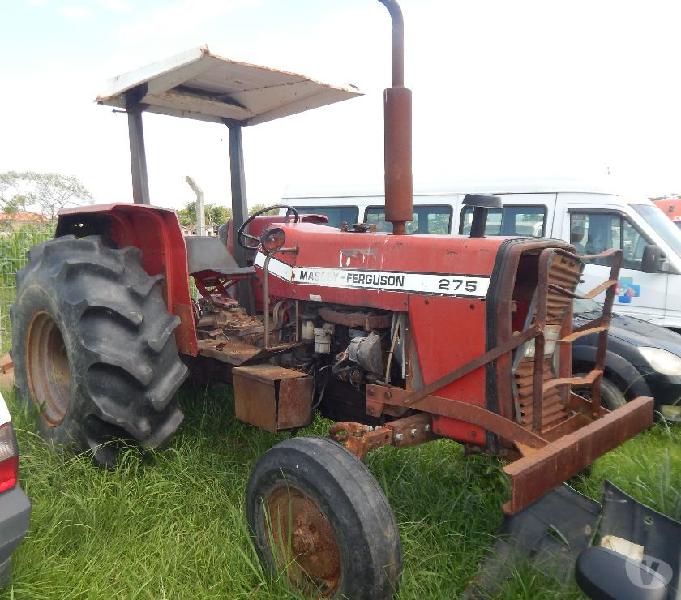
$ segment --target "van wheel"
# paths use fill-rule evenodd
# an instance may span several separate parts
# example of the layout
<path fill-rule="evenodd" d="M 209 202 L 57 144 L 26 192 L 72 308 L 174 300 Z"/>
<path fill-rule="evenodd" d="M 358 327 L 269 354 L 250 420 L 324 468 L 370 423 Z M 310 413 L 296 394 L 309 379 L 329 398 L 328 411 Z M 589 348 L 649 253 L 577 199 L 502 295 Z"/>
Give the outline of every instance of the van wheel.
<path fill-rule="evenodd" d="M 626 398 L 624 394 L 615 383 L 608 379 L 603 377 L 601 381 L 601 396 L 602 404 L 611 411 L 625 405 L 627 402 Z M 590 386 L 575 386 L 575 390 L 584 397 L 590 400 L 592 395 Z M 584 377 L 587 373 L 580 373 L 575 376 Z"/>

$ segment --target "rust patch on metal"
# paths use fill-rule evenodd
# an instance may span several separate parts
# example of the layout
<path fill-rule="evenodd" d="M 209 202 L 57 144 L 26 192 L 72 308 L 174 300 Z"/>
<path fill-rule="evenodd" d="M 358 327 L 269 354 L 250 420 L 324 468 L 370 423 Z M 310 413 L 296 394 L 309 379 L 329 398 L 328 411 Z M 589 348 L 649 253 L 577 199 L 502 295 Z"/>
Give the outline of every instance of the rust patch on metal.
<path fill-rule="evenodd" d="M 9 353 L 0 357 L 0 374 L 6 374 L 14 368 L 14 364 L 12 359 Z"/>
<path fill-rule="evenodd" d="M 347 326 L 353 328 L 362 328 L 366 331 L 370 331 L 376 329 L 386 329 L 392 326 L 392 314 L 379 314 L 358 311 L 352 312 L 344 312 L 331 309 L 327 307 L 322 307 L 318 312 L 320 317 L 327 322 Z"/>
<path fill-rule="evenodd" d="M 546 440 L 516 423 L 480 406 L 434 395 L 419 400 L 418 410 L 434 415 L 452 418 L 476 425 L 494 433 L 511 442 L 518 442 L 530 447 L 540 448 L 547 444 Z M 404 399 L 408 392 L 400 388 L 370 384 L 367 388 L 367 398 L 380 398 L 383 404 L 390 405 L 403 406 Z"/>
<path fill-rule="evenodd" d="M 329 433 L 334 440 L 342 445 L 359 459 L 363 460 L 369 451 L 373 450 L 392 443 L 393 435 L 392 430 L 386 427 L 374 427 L 354 422 L 338 422 L 331 426 Z"/>
<path fill-rule="evenodd" d="M 0 387 L 7 388 L 11 388 L 14 384 L 14 364 L 12 359 L 9 354 L 4 354 L 0 359 Z"/>
<path fill-rule="evenodd" d="M 31 397 L 33 401 L 41 410 L 41 418 L 51 427 L 57 426 L 64 420 L 70 401 L 71 375 L 69 361 L 62 335 L 54 319 L 46 312 L 40 312 L 34 315 L 29 325 L 26 348 L 26 373 Z"/>
<path fill-rule="evenodd" d="M 311 422 L 312 416 L 311 412 L 314 390 L 314 378 L 307 376 L 289 379 L 280 380 L 277 422 L 277 429 L 282 430 L 291 429 L 307 425 Z"/>
<path fill-rule="evenodd" d="M 582 413 L 575 413 L 555 426 L 545 430 L 542 434 L 543 437 L 550 442 L 556 441 L 560 437 L 570 434 L 587 425 L 593 421 L 593 417 Z"/>
<path fill-rule="evenodd" d="M 239 366 L 254 362 L 266 360 L 273 356 L 286 352 L 302 344 L 298 343 L 284 344 L 283 345 L 268 349 L 252 345 L 239 340 L 223 339 L 216 339 L 200 340 L 198 343 L 199 351 L 199 355 L 209 357 L 232 366 Z"/>
<path fill-rule="evenodd" d="M 190 305 L 175 303 L 173 306 L 173 312 L 180 318 L 182 325 L 176 329 L 174 333 L 177 345 L 179 350 L 193 356 L 197 356 L 196 341 L 196 336 L 192 306 Z"/>
<path fill-rule="evenodd" d="M 265 330 L 263 321 L 260 317 L 249 315 L 240 307 L 234 305 L 232 301 L 222 302 L 215 298 L 211 298 L 211 301 L 201 301 L 201 316 L 197 324 L 197 333 L 200 338 L 219 338 L 225 340 L 238 340 L 253 345 L 262 345 Z"/>
<path fill-rule="evenodd" d="M 436 439 L 438 437 L 433 433 L 432 420 L 432 415 L 421 413 L 386 423 L 385 427 L 393 432 L 392 439 L 392 444 L 399 448 L 413 446 Z"/>
<path fill-rule="evenodd" d="M 620 408 L 567 435 L 563 435 L 548 445 L 504 467 L 504 471 L 511 481 L 511 499 L 504 506 L 504 511 L 508 514 L 515 514 L 558 485 L 576 474 L 601 456 L 652 425 L 653 421 L 653 399 L 649 397 L 638 397 Z"/>
<path fill-rule="evenodd" d="M 235 415 L 239 420 L 274 433 L 278 431 L 306 426 L 311 422 L 314 385 L 313 378 L 301 372 L 268 364 L 235 367 L 232 371 L 235 405 Z"/>
<path fill-rule="evenodd" d="M 261 353 L 263 349 L 237 340 L 226 340 L 199 340 L 198 344 L 199 350 L 199 355 L 210 357 L 231 365 L 238 366 L 255 357 Z"/>
<path fill-rule="evenodd" d="M 329 430 L 330 436 L 361 460 L 365 458 L 368 452 L 387 445 L 392 445 L 399 448 L 411 446 L 434 440 L 438 437 L 432 432 L 432 417 L 428 414 L 422 413 L 389 422 L 384 426 L 373 427 L 354 422 L 340 422 L 333 425 Z"/>
<path fill-rule="evenodd" d="M 265 501 L 270 521 L 272 538 L 272 553 L 278 569 L 285 572 L 288 579 L 293 587 L 304 594 L 316 597 L 328 597 L 333 595 L 339 586 L 341 575 L 341 558 L 338 541 L 331 523 L 315 501 L 299 489 L 289 485 L 277 487 L 268 494 Z"/>

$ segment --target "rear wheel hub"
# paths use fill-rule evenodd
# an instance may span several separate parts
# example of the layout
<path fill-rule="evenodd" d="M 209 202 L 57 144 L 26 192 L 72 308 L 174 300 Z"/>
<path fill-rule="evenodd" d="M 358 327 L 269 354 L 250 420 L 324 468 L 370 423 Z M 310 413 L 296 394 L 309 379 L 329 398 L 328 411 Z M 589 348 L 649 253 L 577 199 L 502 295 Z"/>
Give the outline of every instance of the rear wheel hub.
<path fill-rule="evenodd" d="M 29 327 L 26 351 L 27 375 L 32 399 L 42 410 L 42 418 L 51 426 L 57 426 L 63 421 L 69 405 L 71 378 L 69 361 L 61 331 L 52 317 L 47 312 L 40 312 L 34 316 Z"/>

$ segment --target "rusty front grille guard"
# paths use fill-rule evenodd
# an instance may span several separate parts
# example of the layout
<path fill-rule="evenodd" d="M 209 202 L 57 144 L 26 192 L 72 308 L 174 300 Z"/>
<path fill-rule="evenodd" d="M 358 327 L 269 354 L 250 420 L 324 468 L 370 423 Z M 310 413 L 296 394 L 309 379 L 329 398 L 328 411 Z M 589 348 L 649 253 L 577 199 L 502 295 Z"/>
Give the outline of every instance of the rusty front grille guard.
<path fill-rule="evenodd" d="M 542 251 L 539 258 L 538 302 L 534 324 L 522 331 L 513 333 L 510 339 L 450 373 L 416 391 L 409 392 L 393 386 L 376 384 L 367 385 L 367 412 L 379 417 L 385 405 L 414 408 L 432 415 L 444 416 L 475 424 L 514 444 L 523 457 L 503 467 L 511 485 L 511 499 L 504 506 L 504 512 L 512 514 L 518 512 L 550 490 L 589 465 L 597 458 L 653 424 L 653 398 L 639 397 L 611 413 L 601 406 L 600 383 L 603 375 L 608 331 L 622 258 L 622 250 L 610 250 L 597 255 L 578 256 L 563 249 L 550 248 Z M 488 363 L 514 351 L 534 339 L 533 408 L 532 427 L 525 427 L 515 421 L 476 405 L 437 396 L 437 391 Z M 566 311 L 563 315 L 562 337 L 555 342 L 557 350 L 564 353 L 569 350 L 572 342 L 584 336 L 598 333 L 599 337 L 595 368 L 584 377 L 562 377 L 544 379 L 545 328 L 549 311 L 548 302 L 549 290 L 566 298 Z M 598 260 L 610 260 L 610 278 L 584 295 L 550 282 L 551 260 L 560 257 L 573 261 L 592 262 Z M 573 393 L 565 394 L 565 408 L 572 414 L 551 429 L 542 429 L 544 392 L 568 385 L 591 385 L 594 391 L 591 402 Z M 593 299 L 605 291 L 606 295 L 601 316 L 572 331 L 571 317 L 571 299 Z M 570 362 L 561 361 L 563 376 Z"/>
<path fill-rule="evenodd" d="M 549 248 L 542 251 L 539 260 L 538 284 L 537 291 L 538 303 L 535 321 L 533 378 L 532 392 L 532 430 L 540 435 L 543 430 L 544 397 L 546 393 L 558 387 L 570 385 L 590 385 L 592 389 L 591 411 L 594 418 L 601 414 L 601 384 L 604 368 L 607 343 L 607 337 L 623 254 L 622 250 L 612 249 L 599 254 L 579 256 L 562 249 Z M 549 291 L 556 293 L 571 303 L 573 299 L 592 299 L 605 292 L 605 298 L 601 315 L 573 331 L 570 318 L 569 327 L 570 333 L 561 332 L 562 337 L 556 341 L 556 351 L 560 351 L 564 344 L 571 344 L 581 337 L 598 333 L 598 345 L 594 368 L 585 377 L 561 377 L 550 379 L 543 378 L 546 365 L 544 353 L 546 341 L 545 331 L 547 326 Z M 553 261 L 561 256 L 570 261 L 586 263 L 601 260 L 608 260 L 610 264 L 609 278 L 585 294 L 579 294 L 574 291 L 550 282 L 550 272 Z M 573 311 L 567 310 L 567 317 L 571 317 Z"/>

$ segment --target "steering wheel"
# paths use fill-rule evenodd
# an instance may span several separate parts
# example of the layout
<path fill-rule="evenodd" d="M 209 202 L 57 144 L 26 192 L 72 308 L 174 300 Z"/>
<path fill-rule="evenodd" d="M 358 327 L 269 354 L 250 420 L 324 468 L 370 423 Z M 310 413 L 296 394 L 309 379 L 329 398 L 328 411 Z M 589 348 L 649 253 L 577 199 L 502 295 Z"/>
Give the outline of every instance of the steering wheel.
<path fill-rule="evenodd" d="M 294 216 L 293 223 L 299 223 L 299 213 L 295 208 L 289 205 L 272 205 L 256 212 L 249 216 L 239 228 L 237 234 L 237 240 L 240 246 L 249 250 L 257 249 L 260 244 L 260 238 L 245 232 L 246 229 L 255 218 L 275 209 L 288 209 L 285 216 L 288 217 L 291 213 Z M 251 243 L 247 243 L 249 240 Z"/>

